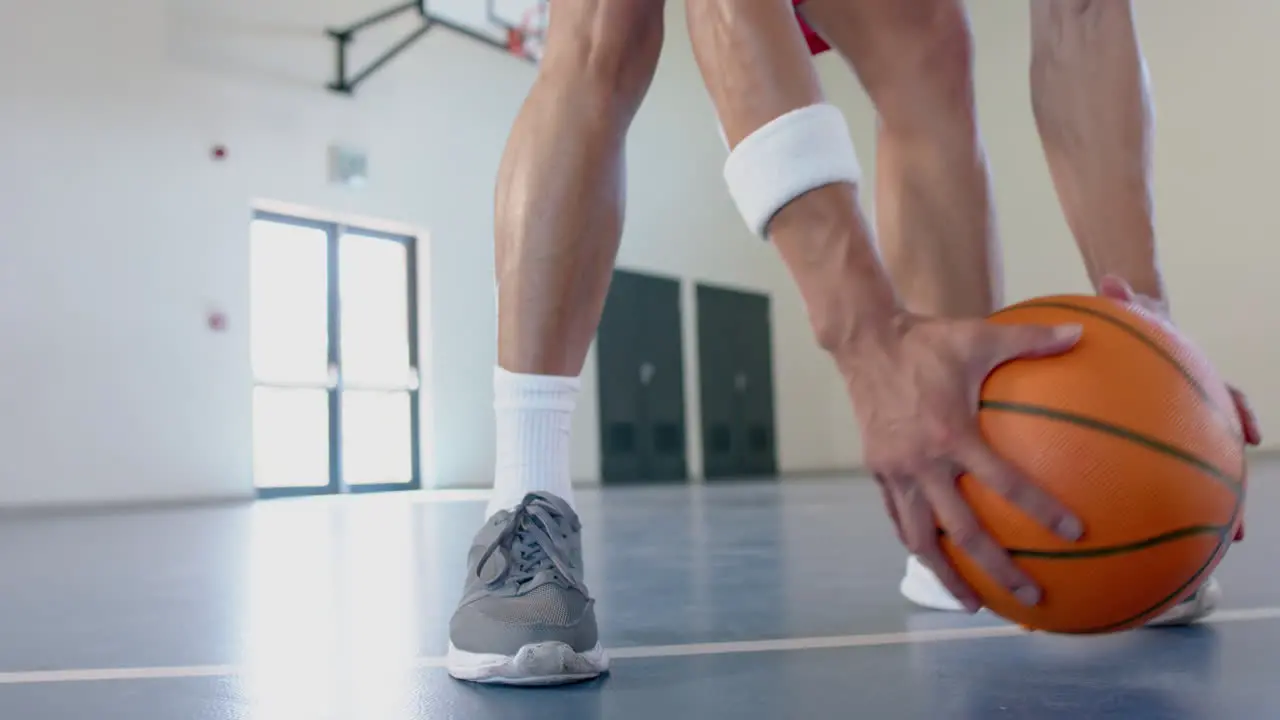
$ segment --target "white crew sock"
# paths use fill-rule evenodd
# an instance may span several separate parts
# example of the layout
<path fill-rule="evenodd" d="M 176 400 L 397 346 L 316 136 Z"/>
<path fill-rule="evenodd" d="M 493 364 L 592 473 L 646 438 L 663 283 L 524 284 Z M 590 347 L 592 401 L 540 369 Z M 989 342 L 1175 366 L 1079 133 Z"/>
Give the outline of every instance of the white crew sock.
<path fill-rule="evenodd" d="M 516 506 L 529 491 L 544 491 L 555 494 L 573 506 L 569 449 L 572 416 L 580 384 L 579 378 L 512 373 L 495 366 L 494 382 L 496 426 L 496 467 L 494 491 L 486 516 Z"/>

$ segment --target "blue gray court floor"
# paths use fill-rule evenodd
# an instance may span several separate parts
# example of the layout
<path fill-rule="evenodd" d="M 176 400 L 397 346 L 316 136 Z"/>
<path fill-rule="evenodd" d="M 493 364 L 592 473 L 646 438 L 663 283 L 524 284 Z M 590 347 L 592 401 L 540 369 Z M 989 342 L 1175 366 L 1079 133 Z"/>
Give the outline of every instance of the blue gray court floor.
<path fill-rule="evenodd" d="M 448 619 L 459 592 L 467 544 L 483 513 L 483 499 L 419 494 L 292 500 L 196 508 L 0 516 L 0 720 L 157 720 L 684 719 L 987 719 L 1262 720 L 1280 718 L 1280 573 L 1277 568 L 1280 463 L 1256 461 L 1252 472 L 1247 541 L 1233 548 L 1219 572 L 1225 591 L 1225 608 L 1206 626 L 1085 638 L 1025 634 L 989 616 L 956 616 L 913 610 L 896 594 L 904 557 L 885 519 L 877 489 L 857 478 L 580 491 L 589 577 L 614 670 L 604 679 L 566 688 L 517 689 L 468 686 L 449 679 L 442 667 Z"/>

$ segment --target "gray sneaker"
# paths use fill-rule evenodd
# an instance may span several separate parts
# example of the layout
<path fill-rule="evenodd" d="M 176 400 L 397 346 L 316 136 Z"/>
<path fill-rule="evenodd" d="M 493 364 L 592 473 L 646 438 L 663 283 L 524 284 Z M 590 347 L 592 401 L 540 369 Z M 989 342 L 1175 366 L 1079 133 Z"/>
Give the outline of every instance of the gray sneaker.
<path fill-rule="evenodd" d="M 468 561 L 468 575 L 461 601 L 450 622 L 450 644 L 447 659 L 448 674 L 460 680 L 517 685 L 552 685 L 591 679 L 607 671 L 609 659 L 599 643 L 593 602 L 584 583 L 579 518 L 564 500 L 549 493 L 529 493 L 513 511 L 501 511 L 488 520 L 474 538 Z"/>

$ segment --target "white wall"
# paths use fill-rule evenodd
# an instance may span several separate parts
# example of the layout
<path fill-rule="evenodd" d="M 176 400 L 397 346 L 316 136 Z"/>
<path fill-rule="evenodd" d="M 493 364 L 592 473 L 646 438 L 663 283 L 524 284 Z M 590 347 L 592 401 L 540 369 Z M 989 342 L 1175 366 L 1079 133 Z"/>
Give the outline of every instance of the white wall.
<path fill-rule="evenodd" d="M 128 0 L 107 5 L 81 0 L 53 4 L 21 0 L 0 33 L 0 203 L 0 329 L 3 333 L 0 386 L 0 504 L 234 496 L 251 491 L 250 416 L 247 329 L 247 223 L 252 203 L 265 199 L 383 220 L 430 232 L 431 408 L 437 423 L 432 479 L 445 486 L 487 483 L 493 448 L 490 401 L 493 336 L 491 225 L 493 180 L 505 135 L 533 75 L 533 68 L 443 31 L 432 33 L 370 80 L 354 100 L 323 91 L 333 59 L 321 27 L 353 21 L 383 4 L 357 0 L 205 3 L 194 0 Z M 630 267 L 776 291 L 779 451 L 785 468 L 830 467 L 834 462 L 828 416 L 835 375 L 809 343 L 799 306 L 769 248 L 746 235 L 725 197 L 718 173 L 720 151 L 707 102 L 697 84 L 676 4 L 669 53 L 632 139 L 630 213 L 622 261 Z M 372 184 L 358 193 L 325 185 L 325 149 L 333 140 L 357 144 L 370 153 Z M 584 392 L 574 468 L 584 478 L 595 474 L 594 392 Z M 409 23 L 360 37 L 359 50 L 374 55 L 413 25 Z M 203 323 L 211 307 L 229 312 L 230 331 L 213 335 Z M 213 143 L 227 143 L 229 160 L 213 164 L 207 152 Z"/>
<path fill-rule="evenodd" d="M 443 31 L 431 34 L 373 78 L 354 100 L 323 92 L 332 60 L 319 28 L 352 20 L 388 4 L 371 0 L 224 0 L 121 0 L 117 2 L 8 0 L 0 35 L 0 477 L 0 504 L 236 496 L 250 492 L 247 222 L 252 203 L 264 199 L 382 220 L 430 232 L 430 413 L 435 419 L 433 479 L 444 486 L 488 483 L 493 443 L 489 398 L 493 348 L 491 210 L 493 177 L 507 129 L 532 78 L 532 69 Z M 1276 59 L 1266 36 L 1280 9 L 1261 1 L 1233 0 L 1203 14 L 1186 5 L 1143 1 L 1143 31 L 1160 103 L 1158 196 L 1165 261 L 1180 321 L 1251 395 L 1264 422 L 1280 428 L 1280 382 L 1266 372 L 1280 357 L 1267 322 L 1269 269 L 1278 261 L 1265 166 L 1280 154 L 1268 134 L 1278 110 L 1262 91 Z M 773 291 L 780 458 L 785 470 L 853 465 L 861 454 L 840 384 L 812 343 L 796 296 L 770 248 L 745 235 L 718 178 L 722 154 L 683 34 L 682 7 L 673 3 L 663 68 L 632 135 L 629 215 L 621 263 L 633 268 Z M 975 3 L 981 103 L 1008 253 L 1011 298 L 1085 287 L 1038 153 L 1027 100 L 1025 6 L 1014 3 Z M 336 140 L 360 145 L 370 152 L 372 185 L 356 193 L 325 185 L 325 148 Z M 866 161 L 872 162 L 871 114 L 839 62 L 821 62 L 831 96 L 848 111 Z M 597 467 L 593 368 L 588 362 L 574 460 L 576 474 L 590 478 Z M 361 37 L 359 50 L 372 56 L 407 29 L 404 25 Z M 230 331 L 210 334 L 203 316 L 213 306 L 229 311 Z M 231 149 L 227 162 L 210 163 L 207 149 L 220 141 Z"/>

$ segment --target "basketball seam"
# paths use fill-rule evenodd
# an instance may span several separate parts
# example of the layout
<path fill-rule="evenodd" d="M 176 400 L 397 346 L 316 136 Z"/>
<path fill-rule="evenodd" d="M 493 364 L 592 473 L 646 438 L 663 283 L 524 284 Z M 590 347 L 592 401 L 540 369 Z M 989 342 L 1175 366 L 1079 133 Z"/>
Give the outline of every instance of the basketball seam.
<path fill-rule="evenodd" d="M 1079 634 L 1092 633 L 1104 633 L 1146 620 L 1158 613 L 1166 607 L 1170 601 L 1198 581 L 1210 566 L 1220 559 L 1232 528 L 1234 528 L 1243 504 L 1243 495 L 1237 501 L 1231 517 L 1224 530 L 1220 533 L 1217 544 L 1208 558 L 1192 575 L 1189 579 L 1172 592 L 1150 607 L 1141 612 L 1130 617 L 1098 628 L 1086 629 L 1078 632 Z"/>
<path fill-rule="evenodd" d="M 1134 430 L 1083 415 L 1041 406 L 1003 401 L 982 399 L 979 404 L 979 409 L 1035 416 L 1085 427 L 1125 440 L 1136 443 L 1195 468 L 1222 484 L 1239 498 L 1244 482 L 1195 454 Z"/>
<path fill-rule="evenodd" d="M 1206 526 L 1215 530 L 1218 535 L 1217 543 L 1207 559 L 1192 575 L 1189 579 L 1180 585 L 1173 591 L 1149 607 L 1127 618 L 1103 626 L 1067 631 L 1062 634 L 1094 634 L 1110 632 L 1140 622 L 1158 613 L 1175 597 L 1197 582 L 1214 562 L 1219 559 L 1229 534 L 1236 524 L 1243 501 L 1243 497 L 1239 497 L 1236 503 L 1231 517 L 1227 524 L 1222 526 Z M 1009 550 L 1010 555 L 1017 557 L 1026 557 L 1030 559 L 1041 559 L 1054 561 L 1078 559 L 1078 557 L 1059 557 L 1027 556 L 1027 551 Z M 1160 542 L 1152 542 L 1148 546 L 1136 548 L 1132 551 L 1149 549 L 1160 544 Z M 1195 534 L 1188 532 L 1181 537 L 1189 537 Z"/>
<path fill-rule="evenodd" d="M 1032 301 L 1010 307 L 1005 311 L 1011 311 L 1023 308 L 1037 308 L 1067 310 L 1081 313 L 1101 320 L 1118 328 L 1141 343 L 1172 367 L 1185 379 L 1195 393 L 1206 403 L 1228 433 L 1243 443 L 1243 437 L 1236 430 L 1225 410 L 1216 403 L 1205 387 L 1200 384 L 1191 372 L 1172 355 L 1153 340 L 1131 325 L 1107 313 L 1095 309 L 1059 301 Z"/>
<path fill-rule="evenodd" d="M 1008 548 L 1007 552 L 1012 556 L 1033 559 L 1063 560 L 1088 559 L 1117 555 L 1144 550 L 1178 540 L 1201 535 L 1219 534 L 1225 532 L 1230 526 L 1218 525 L 1197 525 L 1182 528 L 1128 543 L 1077 550 L 1042 550 L 1018 548 Z"/>

